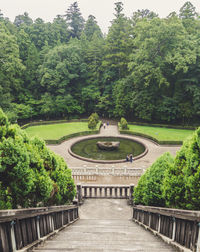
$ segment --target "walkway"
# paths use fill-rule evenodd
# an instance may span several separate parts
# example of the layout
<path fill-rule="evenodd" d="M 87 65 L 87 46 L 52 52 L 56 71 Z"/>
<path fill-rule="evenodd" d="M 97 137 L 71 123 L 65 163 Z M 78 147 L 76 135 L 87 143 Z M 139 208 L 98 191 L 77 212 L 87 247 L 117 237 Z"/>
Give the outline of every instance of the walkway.
<path fill-rule="evenodd" d="M 50 240 L 45 242 L 44 246 L 42 246 L 34 250 L 36 252 L 57 252 L 61 251 L 88 252 L 124 252 L 122 251 L 131 252 L 137 251 L 140 252 L 171 252 L 176 251 L 175 249 L 165 243 L 157 237 L 147 231 L 131 220 L 132 211 L 131 207 L 127 205 L 126 200 L 93 199 L 88 199 L 80 208 L 80 220 L 62 231 Z"/>
<path fill-rule="evenodd" d="M 145 169 L 149 167 L 159 156 L 168 151 L 173 155 L 175 156 L 176 152 L 180 149 L 180 146 L 160 146 L 145 138 L 133 136 L 127 136 L 140 141 L 141 141 L 147 146 L 149 151 L 148 152 L 144 157 L 138 160 L 136 160 L 132 163 L 124 163 L 114 164 L 115 167 L 120 167 L 125 166 L 135 168 L 141 168 Z M 83 167 L 81 166 L 85 165 L 88 167 L 93 167 L 96 165 L 101 168 L 102 167 L 111 167 L 114 165 L 112 164 L 96 164 L 89 162 L 83 161 L 73 157 L 68 153 L 68 150 L 72 143 L 80 139 L 85 139 L 92 136 L 85 136 L 81 137 L 76 137 L 72 139 L 70 139 L 64 142 L 59 145 L 49 145 L 48 147 L 56 153 L 61 155 L 65 160 L 69 168 L 74 169 L 72 168 Z M 119 136 L 125 136 L 119 134 L 118 127 L 115 125 L 110 125 L 104 129 L 105 128 L 101 127 L 100 134 L 94 136 Z"/>

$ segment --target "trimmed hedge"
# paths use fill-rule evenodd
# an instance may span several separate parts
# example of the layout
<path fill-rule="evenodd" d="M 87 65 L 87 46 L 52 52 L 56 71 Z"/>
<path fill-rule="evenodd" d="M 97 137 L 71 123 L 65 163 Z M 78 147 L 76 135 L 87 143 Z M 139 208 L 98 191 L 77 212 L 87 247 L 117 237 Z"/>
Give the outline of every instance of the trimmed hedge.
<path fill-rule="evenodd" d="M 180 129 L 186 129 L 195 130 L 199 127 L 198 125 L 194 126 L 196 125 L 192 126 L 188 126 L 178 125 L 179 126 L 174 125 L 160 124 L 152 124 L 148 123 L 136 122 L 128 122 L 129 125 L 147 126 L 152 127 L 150 126 L 155 127 L 165 128 Z"/>
<path fill-rule="evenodd" d="M 89 120 L 87 119 L 73 119 L 71 120 L 65 120 L 49 121 L 43 121 L 31 122 L 22 126 L 21 125 L 21 129 L 25 129 L 32 126 L 44 125 L 55 124 L 63 123 L 74 122 L 86 122 Z"/>
<path fill-rule="evenodd" d="M 79 132 L 67 135 L 62 137 L 62 138 L 55 140 L 43 140 L 47 143 L 45 144 L 58 144 L 62 143 L 62 142 L 74 137 L 81 136 L 96 134 L 100 133 L 99 132 L 99 130 L 94 130 L 96 131 L 89 131 Z"/>
<path fill-rule="evenodd" d="M 125 130 L 120 130 L 120 134 L 125 134 L 139 136 L 147 138 L 155 142 L 160 145 L 182 145 L 183 143 L 183 141 L 160 141 L 153 137 L 145 134 L 131 131 Z"/>

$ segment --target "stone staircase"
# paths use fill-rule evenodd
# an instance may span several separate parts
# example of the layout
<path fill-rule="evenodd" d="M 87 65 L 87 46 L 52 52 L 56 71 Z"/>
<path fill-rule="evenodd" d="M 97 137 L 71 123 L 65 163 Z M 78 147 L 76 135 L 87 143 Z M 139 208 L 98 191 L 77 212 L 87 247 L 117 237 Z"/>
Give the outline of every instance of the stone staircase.
<path fill-rule="evenodd" d="M 126 200 L 110 199 L 88 199 L 80 208 L 80 220 L 65 229 L 58 234 L 47 241 L 39 247 L 34 249 L 35 252 L 49 252 L 72 251 L 79 252 L 77 251 L 86 252 L 106 252 L 113 251 L 118 252 L 127 251 L 131 252 L 135 251 L 142 252 L 142 251 L 149 252 L 169 252 L 176 251 L 176 249 L 166 244 L 161 240 L 142 228 L 131 220 L 132 211 L 131 207 L 127 205 Z"/>

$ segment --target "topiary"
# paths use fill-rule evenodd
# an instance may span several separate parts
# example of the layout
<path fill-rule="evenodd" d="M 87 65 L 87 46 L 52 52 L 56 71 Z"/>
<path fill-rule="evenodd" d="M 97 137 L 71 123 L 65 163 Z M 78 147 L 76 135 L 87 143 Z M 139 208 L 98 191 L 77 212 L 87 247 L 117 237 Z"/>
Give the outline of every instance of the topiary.
<path fill-rule="evenodd" d="M 120 125 L 123 130 L 128 129 L 128 124 L 125 118 L 122 117 L 120 121 Z"/>

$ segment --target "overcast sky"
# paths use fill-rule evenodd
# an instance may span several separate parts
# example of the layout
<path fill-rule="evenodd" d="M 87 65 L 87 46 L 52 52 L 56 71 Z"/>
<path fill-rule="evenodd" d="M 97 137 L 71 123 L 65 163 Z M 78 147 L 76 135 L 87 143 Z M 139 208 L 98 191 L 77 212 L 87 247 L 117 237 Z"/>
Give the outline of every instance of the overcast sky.
<path fill-rule="evenodd" d="M 52 21 L 58 14 L 63 15 L 69 7 L 76 0 L 0 0 L 0 9 L 4 16 L 4 17 L 8 17 L 11 21 L 14 21 L 15 16 L 28 12 L 29 16 L 34 20 L 39 17 L 46 21 Z M 110 22 L 113 18 L 114 8 L 115 7 L 114 3 L 120 0 L 77 0 L 81 12 L 84 18 L 87 19 L 88 15 L 92 14 L 96 19 L 103 32 L 107 34 L 108 27 L 110 26 Z M 134 11 L 136 11 L 139 9 L 148 9 L 155 12 L 159 14 L 160 17 L 166 17 L 170 13 L 174 11 L 178 12 L 183 5 L 187 0 L 125 0 L 121 0 L 124 3 L 124 12 L 126 16 L 130 17 Z M 196 7 L 196 11 L 200 13 L 200 0 L 191 0 L 190 2 Z"/>

